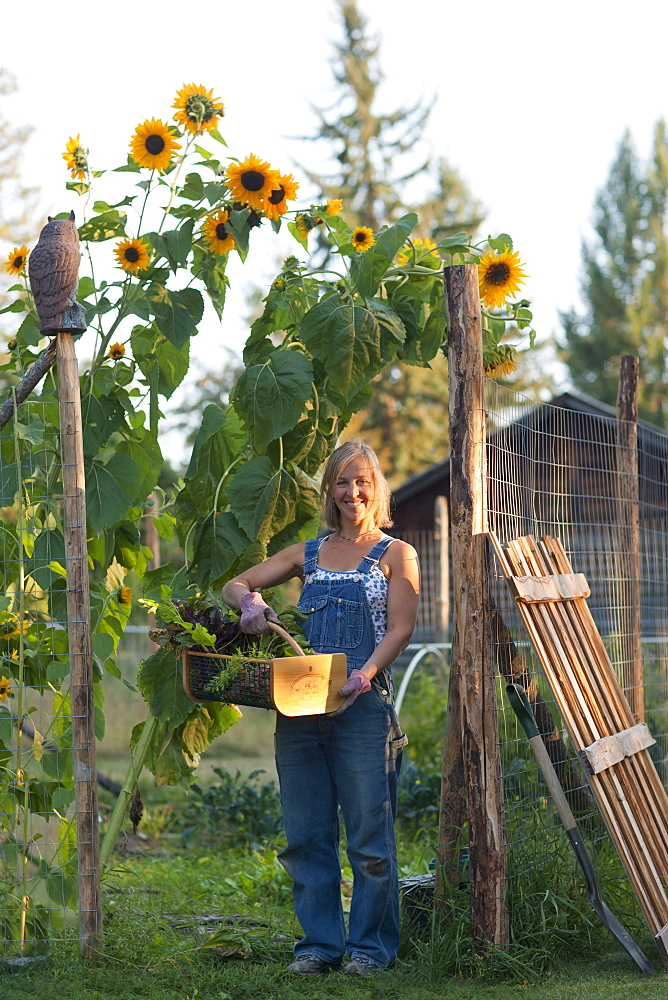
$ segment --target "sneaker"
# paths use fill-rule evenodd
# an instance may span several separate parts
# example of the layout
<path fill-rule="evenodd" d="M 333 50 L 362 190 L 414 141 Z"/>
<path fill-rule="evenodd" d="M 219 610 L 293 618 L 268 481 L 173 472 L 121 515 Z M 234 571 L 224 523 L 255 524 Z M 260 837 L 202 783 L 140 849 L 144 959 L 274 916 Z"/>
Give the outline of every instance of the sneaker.
<path fill-rule="evenodd" d="M 329 963 L 317 956 L 313 955 L 303 955 L 296 958 L 291 964 L 287 966 L 287 971 L 306 976 L 317 976 L 326 974 L 332 971 L 337 971 L 340 966 Z"/>
<path fill-rule="evenodd" d="M 354 955 L 346 965 L 343 970 L 344 973 L 350 975 L 370 975 L 375 973 L 384 971 L 383 967 L 378 965 L 365 955 Z"/>

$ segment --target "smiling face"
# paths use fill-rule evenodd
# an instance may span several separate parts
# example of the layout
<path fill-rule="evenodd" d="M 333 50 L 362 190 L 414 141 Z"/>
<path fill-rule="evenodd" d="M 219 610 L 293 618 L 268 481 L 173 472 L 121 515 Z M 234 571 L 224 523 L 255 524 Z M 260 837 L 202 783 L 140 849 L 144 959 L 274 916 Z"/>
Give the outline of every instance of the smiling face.
<path fill-rule="evenodd" d="M 360 456 L 351 460 L 341 471 L 334 483 L 331 496 L 341 516 L 341 529 L 343 534 L 358 534 L 375 528 L 375 486 L 373 469 L 366 458 Z"/>

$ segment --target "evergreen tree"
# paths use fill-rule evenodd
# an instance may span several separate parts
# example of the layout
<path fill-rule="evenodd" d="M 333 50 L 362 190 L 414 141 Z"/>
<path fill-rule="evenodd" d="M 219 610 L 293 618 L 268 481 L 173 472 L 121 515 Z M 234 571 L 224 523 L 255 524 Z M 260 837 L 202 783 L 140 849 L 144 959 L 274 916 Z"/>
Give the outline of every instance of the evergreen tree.
<path fill-rule="evenodd" d="M 462 229 L 472 233 L 482 221 L 482 210 L 455 169 L 442 158 L 433 167 L 422 136 L 432 108 L 419 103 L 387 113 L 377 112 L 376 106 L 383 75 L 380 67 L 378 43 L 370 38 L 366 20 L 358 9 L 357 0 L 339 0 L 343 40 L 336 44 L 331 66 L 339 94 L 333 106 L 325 110 L 313 107 L 319 126 L 309 141 L 326 142 L 332 148 L 335 165 L 331 174 L 323 175 L 299 168 L 318 190 L 320 197 L 343 199 L 347 220 L 356 225 L 368 226 L 376 231 L 408 211 L 417 211 L 421 224 L 415 235 L 437 239 Z"/>
<path fill-rule="evenodd" d="M 36 189 L 22 185 L 20 169 L 22 155 L 31 130 L 27 127 L 15 127 L 0 112 L 0 258 L 3 264 L 14 245 L 20 246 L 33 240 L 35 236 L 35 219 L 37 195 Z M 0 67 L 0 99 L 16 91 L 15 79 L 8 72 Z M 3 290 L 16 280 L 0 266 L 0 305 L 4 303 Z"/>
<path fill-rule="evenodd" d="M 432 164 L 422 136 L 432 107 L 418 103 L 386 113 L 375 110 L 382 81 L 378 43 L 370 37 L 367 23 L 355 0 L 338 0 L 341 18 L 342 38 L 336 45 L 331 67 L 339 93 L 333 106 L 325 110 L 314 108 L 319 127 L 310 140 L 330 144 L 334 168 L 327 176 L 298 167 L 319 191 L 315 199 L 342 199 L 346 221 L 376 230 L 409 211 L 417 212 L 420 223 L 413 235 L 436 241 L 461 230 L 473 233 L 482 221 L 482 209 L 456 170 L 442 157 Z M 374 379 L 370 404 L 352 418 L 341 439 L 362 436 L 375 447 L 393 486 L 447 455 L 448 413 L 447 364 L 440 354 L 427 370 L 395 362 Z M 322 240 L 316 252 L 326 259 L 329 246 Z"/>
<path fill-rule="evenodd" d="M 586 311 L 580 315 L 574 309 L 562 315 L 565 340 L 563 355 L 575 386 L 612 405 L 616 402 L 620 355 L 626 353 L 640 356 L 639 414 L 662 426 L 668 422 L 665 346 L 668 328 L 668 140 L 665 121 L 659 121 L 655 129 L 652 154 L 646 166 L 639 161 L 627 131 L 622 139 L 605 186 L 598 192 L 594 207 L 594 238 L 583 243 L 582 252 L 584 275 L 581 286 Z"/>

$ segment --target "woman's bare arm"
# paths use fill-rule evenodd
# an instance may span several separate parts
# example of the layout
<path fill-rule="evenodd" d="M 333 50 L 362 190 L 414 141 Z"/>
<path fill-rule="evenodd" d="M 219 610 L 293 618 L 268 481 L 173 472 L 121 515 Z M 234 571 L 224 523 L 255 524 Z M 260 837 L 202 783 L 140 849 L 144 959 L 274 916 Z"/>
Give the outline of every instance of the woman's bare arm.
<path fill-rule="evenodd" d="M 256 591 L 277 586 L 294 577 L 302 578 L 303 573 L 302 569 L 305 543 L 301 542 L 287 547 L 264 561 L 244 571 L 225 584 L 222 591 L 223 600 L 232 608 L 239 608 L 241 599 L 245 593 Z"/>

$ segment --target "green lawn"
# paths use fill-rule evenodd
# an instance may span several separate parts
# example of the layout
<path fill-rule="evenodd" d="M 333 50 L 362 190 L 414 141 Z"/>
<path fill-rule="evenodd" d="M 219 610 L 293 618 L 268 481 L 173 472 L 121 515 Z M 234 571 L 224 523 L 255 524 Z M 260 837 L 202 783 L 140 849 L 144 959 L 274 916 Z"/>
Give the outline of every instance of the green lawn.
<path fill-rule="evenodd" d="M 75 942 L 64 939 L 54 944 L 49 959 L 14 971 L 0 962 L 0 997 L 4 1000 L 95 1000 L 243 1000 L 247 998 L 270 1000 L 373 998 L 399 1000 L 544 998 L 548 1000 L 664 999 L 668 994 L 668 978 L 663 971 L 655 977 L 645 977 L 599 925 L 573 911 L 569 925 L 570 943 L 561 924 L 556 939 L 562 942 L 546 961 L 543 942 L 532 951 L 530 940 L 514 946 L 506 957 L 475 960 L 471 956 L 462 916 L 455 908 L 434 942 L 426 930 L 417 941 L 407 932 L 396 968 L 368 979 L 350 979 L 340 973 L 308 981 L 285 972 L 297 930 L 292 913 L 289 882 L 272 848 L 256 851 L 233 847 L 223 852 L 167 850 L 120 862 L 104 884 L 105 952 L 98 965 L 80 961 Z M 655 965 L 660 964 L 651 942 L 645 938 L 640 942 Z M 216 932 L 211 948 L 200 947 Z M 194 918 L 208 918 L 209 922 L 200 926 Z"/>

